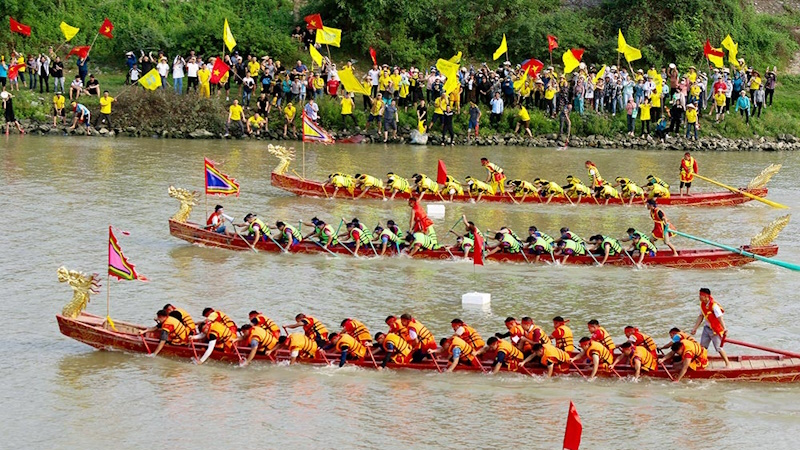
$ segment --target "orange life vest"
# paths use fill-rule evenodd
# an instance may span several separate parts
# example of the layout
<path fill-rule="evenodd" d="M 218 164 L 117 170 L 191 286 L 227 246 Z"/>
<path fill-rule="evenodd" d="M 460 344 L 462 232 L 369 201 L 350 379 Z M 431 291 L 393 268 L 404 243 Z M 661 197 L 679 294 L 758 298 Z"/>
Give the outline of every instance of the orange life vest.
<path fill-rule="evenodd" d="M 633 333 L 636 339 L 635 345 L 643 347 L 650 352 L 655 355 L 657 351 L 657 346 L 654 341 L 649 335 L 642 333 L 637 329 Z"/>
<path fill-rule="evenodd" d="M 264 315 L 259 313 L 255 317 L 258 322 L 257 326 L 272 334 L 276 338 L 280 336 L 280 327 L 272 320 Z"/>
<path fill-rule="evenodd" d="M 249 333 L 247 339 L 249 345 L 252 340 L 258 341 L 258 351 L 262 353 L 272 349 L 277 345 L 278 341 L 272 333 L 259 326 L 254 326 L 249 329 Z"/>
<path fill-rule="evenodd" d="M 571 360 L 570 354 L 562 350 L 553 345 L 549 344 L 545 344 L 543 347 L 543 353 L 541 357 L 541 365 L 547 366 L 550 364 L 558 364 L 569 363 Z"/>
<path fill-rule="evenodd" d="M 344 327 L 345 331 L 351 336 L 360 342 L 367 342 L 372 340 L 372 337 L 368 328 L 361 322 L 355 319 L 348 319 Z"/>
<path fill-rule="evenodd" d="M 613 353 L 615 346 L 613 340 L 610 336 L 608 332 L 602 326 L 598 326 L 596 331 L 592 334 L 592 340 L 600 343 L 606 347 L 609 351 Z M 599 335 L 599 338 L 595 339 L 595 334 Z"/>
<path fill-rule="evenodd" d="M 560 349 L 566 352 L 573 352 L 574 350 L 573 334 L 570 328 L 564 324 L 560 324 L 562 325 L 557 326 L 551 336 L 553 338 L 555 346 Z"/>
<path fill-rule="evenodd" d="M 475 350 L 479 350 L 481 348 L 485 346 L 485 342 L 478 332 L 473 328 L 465 324 L 460 325 L 465 330 L 460 336 L 463 340 L 470 344 Z"/>
<path fill-rule="evenodd" d="M 317 333 L 322 337 L 320 338 L 327 340 L 328 335 L 328 331 L 326 327 L 320 322 L 310 316 L 307 316 L 302 320 L 303 324 L 303 328 L 305 335 L 314 340 L 317 338 Z"/>
<path fill-rule="evenodd" d="M 505 357 L 505 362 L 510 365 L 513 363 L 514 364 L 524 359 L 524 354 L 512 344 L 510 342 L 503 340 L 498 340 L 497 353 L 503 352 L 506 356 Z"/>
<path fill-rule="evenodd" d="M 552 344 L 551 340 L 545 331 L 540 327 L 536 325 L 532 325 L 530 329 L 525 333 L 525 337 L 530 340 L 536 342 L 543 344 Z M 536 337 L 538 333 L 538 338 Z"/>
<path fill-rule="evenodd" d="M 189 329 L 189 333 L 195 333 L 197 327 L 190 314 L 181 308 L 175 308 L 174 310 L 180 313 L 182 317 L 181 321 L 186 328 Z"/>
<path fill-rule="evenodd" d="M 335 350 L 341 353 L 345 346 L 348 350 L 348 355 L 352 355 L 362 360 L 365 356 L 367 351 L 365 346 L 363 345 L 353 337 L 347 334 L 341 334 L 335 346 Z"/>
<path fill-rule="evenodd" d="M 586 350 L 586 355 L 590 360 L 594 354 L 598 354 L 600 367 L 604 367 L 611 364 L 613 361 L 613 355 L 606 346 L 599 342 L 595 341 L 590 341 L 588 348 Z"/>
<path fill-rule="evenodd" d="M 298 351 L 301 358 L 309 359 L 313 359 L 318 351 L 318 347 L 316 341 L 302 334 L 294 333 L 288 336 L 286 344 L 290 351 Z"/>
<path fill-rule="evenodd" d="M 460 357 L 466 361 L 471 362 L 474 357 L 473 354 L 473 347 L 469 343 L 462 339 L 456 336 L 451 337 L 451 342 L 448 348 L 448 353 L 452 356 L 455 348 L 459 348 L 461 352 Z"/>
<path fill-rule="evenodd" d="M 229 328 L 232 333 L 235 334 L 237 333 L 238 329 L 235 323 L 229 316 L 224 313 L 220 311 L 215 310 L 207 316 L 207 320 L 211 322 L 218 322 Z"/>
<path fill-rule="evenodd" d="M 587 171 L 589 174 L 590 178 L 592 178 L 591 188 L 603 186 L 604 181 L 599 172 L 596 166 L 591 164 L 587 167 Z M 591 172 L 594 171 L 594 174 Z"/>
<path fill-rule="evenodd" d="M 412 347 L 402 338 L 397 334 L 391 332 L 385 335 L 385 339 L 383 345 L 384 350 L 388 352 L 388 344 L 393 344 L 395 354 L 393 357 L 394 363 L 403 364 L 406 358 L 412 351 Z"/>
<path fill-rule="evenodd" d="M 634 360 L 638 359 L 641 363 L 641 369 L 648 372 L 656 369 L 656 359 L 651 352 L 650 352 L 643 346 L 636 345 L 638 346 L 634 346 L 632 354 L 629 357 L 629 363 L 632 367 L 634 364 Z"/>
<path fill-rule="evenodd" d="M 168 337 L 169 343 L 177 345 L 185 344 L 190 333 L 188 328 L 180 321 L 176 317 L 169 316 L 160 324 L 160 328 L 168 333 Z"/>
<path fill-rule="evenodd" d="M 226 352 L 230 351 L 232 348 L 235 335 L 223 322 L 217 321 L 208 323 L 206 333 L 209 341 L 216 340 L 215 348 L 221 349 L 224 347 Z"/>
<path fill-rule="evenodd" d="M 418 341 L 419 342 L 413 343 L 409 341 L 410 344 L 414 345 L 415 348 L 422 347 L 429 347 L 432 345 L 435 350 L 436 347 L 435 340 L 432 334 L 425 326 L 415 319 L 413 319 L 409 324 L 407 328 L 416 332 Z"/>
<path fill-rule="evenodd" d="M 717 335 L 721 335 L 724 329 L 718 317 L 717 318 L 713 311 L 713 306 L 716 305 L 719 307 L 720 311 L 724 313 L 722 306 L 715 302 L 714 298 L 709 296 L 710 300 L 707 304 L 701 300 L 700 305 L 702 313 L 709 325 L 713 332 Z"/>
<path fill-rule="evenodd" d="M 677 353 L 683 359 L 690 359 L 690 368 L 693 370 L 702 369 L 706 367 L 708 363 L 707 354 L 707 350 L 695 341 L 683 340 L 681 342 L 681 347 Z"/>

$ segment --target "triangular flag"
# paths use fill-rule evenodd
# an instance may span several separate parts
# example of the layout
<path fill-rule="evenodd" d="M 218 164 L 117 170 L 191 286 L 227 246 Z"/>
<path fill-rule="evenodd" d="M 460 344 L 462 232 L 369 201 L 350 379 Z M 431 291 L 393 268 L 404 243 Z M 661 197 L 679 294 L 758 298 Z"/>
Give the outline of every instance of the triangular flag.
<path fill-rule="evenodd" d="M 330 144 L 334 143 L 334 139 L 327 132 L 312 121 L 303 113 L 302 117 L 303 131 L 303 142 L 310 142 L 315 143 Z"/>
<path fill-rule="evenodd" d="M 558 44 L 557 39 L 555 36 L 551 35 L 547 35 L 548 45 L 548 49 L 550 53 L 556 48 L 558 48 Z"/>
<path fill-rule="evenodd" d="M 582 428 L 582 424 L 574 404 L 571 400 L 570 403 L 563 444 L 563 450 L 579 450 L 581 440 Z"/>
<path fill-rule="evenodd" d="M 239 183 L 233 178 L 219 171 L 215 166 L 216 163 L 204 157 L 205 187 L 205 191 L 207 195 L 223 195 L 225 196 L 234 194 L 238 197 L 240 192 Z"/>
<path fill-rule="evenodd" d="M 617 52 L 620 53 L 624 53 L 627 46 L 626 40 L 625 39 L 621 31 L 621 29 L 618 29 L 618 43 Z"/>
<path fill-rule="evenodd" d="M 355 76 L 352 68 L 345 67 L 345 68 L 339 70 L 338 72 L 339 78 L 345 90 L 351 93 L 360 93 L 367 96 L 371 94 L 369 87 L 365 87 L 362 83 L 361 84 Z"/>
<path fill-rule="evenodd" d="M 578 67 L 582 58 L 584 51 L 583 49 L 570 49 L 565 52 L 562 56 L 562 60 L 564 64 L 564 73 L 571 73 L 574 69 Z"/>
<path fill-rule="evenodd" d="M 473 265 L 484 265 L 483 255 L 484 245 L 483 236 L 482 238 L 481 234 L 476 232 L 474 236 L 474 244 Z"/>
<path fill-rule="evenodd" d="M 712 63 L 718 68 L 724 67 L 724 54 L 721 48 L 716 48 L 712 47 L 708 38 L 704 46 L 704 56 Z"/>
<path fill-rule="evenodd" d="M 640 50 L 627 44 L 625 39 L 620 29 L 619 28 L 618 41 L 618 46 L 617 50 L 619 53 L 623 53 L 625 57 L 628 62 L 632 62 L 641 59 L 642 55 Z"/>
<path fill-rule="evenodd" d="M 108 270 L 108 274 L 120 280 L 137 280 L 145 282 L 149 280 L 144 276 L 137 273 L 134 265 L 130 263 L 124 255 L 113 232 L 113 227 L 109 225 Z M 122 233 L 128 235 L 129 233 L 123 231 Z"/>
<path fill-rule="evenodd" d="M 138 80 L 139 82 L 144 87 L 149 90 L 155 90 L 162 86 L 161 78 L 159 72 L 154 68 Z"/>
<path fill-rule="evenodd" d="M 319 51 L 316 49 L 314 45 L 309 45 L 309 51 L 313 62 L 317 64 L 317 66 L 322 67 L 323 58 Z"/>
<path fill-rule="evenodd" d="M 68 42 L 78 33 L 80 29 L 76 27 L 73 27 L 62 21 L 60 25 L 60 29 L 64 35 L 66 41 Z"/>
<path fill-rule="evenodd" d="M 596 75 L 593 80 L 595 84 L 603 77 L 606 69 L 606 65 L 603 65 Z"/>
<path fill-rule="evenodd" d="M 105 18 L 103 23 L 100 28 L 98 32 L 101 35 L 110 39 L 114 38 L 113 37 L 112 32 L 114 28 L 113 24 L 111 22 L 108 18 Z"/>
<path fill-rule="evenodd" d="M 223 40 L 225 44 L 229 51 L 232 51 L 236 45 L 236 41 L 231 31 L 227 18 L 226 18 L 224 22 Z"/>
<path fill-rule="evenodd" d="M 441 184 L 445 184 L 447 181 L 447 172 L 445 164 L 442 160 L 438 160 L 438 162 L 437 183 Z"/>
<path fill-rule="evenodd" d="M 501 43 L 498 49 L 494 52 L 493 56 L 493 60 L 497 60 L 502 54 L 507 53 L 508 50 L 506 38 L 505 34 L 503 34 L 502 42 Z"/>

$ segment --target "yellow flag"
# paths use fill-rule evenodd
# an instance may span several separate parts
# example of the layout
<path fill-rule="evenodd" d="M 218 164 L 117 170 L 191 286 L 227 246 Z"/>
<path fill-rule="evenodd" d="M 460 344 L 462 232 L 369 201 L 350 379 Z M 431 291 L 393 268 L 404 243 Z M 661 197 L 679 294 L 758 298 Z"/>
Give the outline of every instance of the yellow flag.
<path fill-rule="evenodd" d="M 501 43 L 498 49 L 494 52 L 493 56 L 493 60 L 497 60 L 502 54 L 507 53 L 508 50 L 506 38 L 505 34 L 503 34 L 503 38 Z"/>
<path fill-rule="evenodd" d="M 567 49 L 562 56 L 562 61 L 564 65 L 564 74 L 570 73 L 579 66 L 583 53 L 583 49 Z"/>
<path fill-rule="evenodd" d="M 621 31 L 621 29 L 618 29 L 618 50 L 617 48 L 618 53 L 624 53 L 626 48 L 627 48 L 627 44 L 625 39 Z"/>
<path fill-rule="evenodd" d="M 527 81 L 528 75 L 528 71 L 530 70 L 525 70 L 522 77 L 518 80 L 513 83 L 513 86 L 516 91 L 518 91 L 524 86 L 526 81 Z"/>
<path fill-rule="evenodd" d="M 724 48 L 728 50 L 728 54 L 729 60 L 736 68 L 740 67 L 737 57 L 738 53 L 738 44 L 734 42 L 731 36 L 727 35 L 725 39 L 721 43 Z"/>
<path fill-rule="evenodd" d="M 322 26 L 324 28 L 316 30 L 316 43 L 321 44 L 328 45 L 332 45 L 336 47 L 340 47 L 341 37 L 342 30 L 334 28 Z"/>
<path fill-rule="evenodd" d="M 351 93 L 360 93 L 369 96 L 371 92 L 369 88 L 364 85 L 360 83 L 354 74 L 352 69 L 346 67 L 338 71 L 338 75 L 343 87 L 347 91 Z"/>
<path fill-rule="evenodd" d="M 618 52 L 623 53 L 625 57 L 628 62 L 632 62 L 641 59 L 642 55 L 640 50 L 627 44 L 620 28 L 618 36 Z"/>
<path fill-rule="evenodd" d="M 606 69 L 606 65 L 603 65 L 599 72 L 596 75 L 593 80 L 595 84 L 601 79 L 603 78 Z"/>
<path fill-rule="evenodd" d="M 313 45 L 309 45 L 309 51 L 312 59 L 318 66 L 322 67 L 323 57 Z"/>
<path fill-rule="evenodd" d="M 229 51 L 232 51 L 236 45 L 236 41 L 232 33 L 228 22 L 226 17 L 224 24 L 223 40 Z"/>
<path fill-rule="evenodd" d="M 76 27 L 73 27 L 62 21 L 60 25 L 60 29 L 64 35 L 67 42 L 71 40 L 79 31 L 80 29 Z"/>
<path fill-rule="evenodd" d="M 724 58 L 721 56 L 717 56 L 713 54 L 707 54 L 708 59 L 715 67 L 720 68 L 724 67 Z M 721 48 L 717 48 L 711 47 L 712 50 L 722 55 L 722 50 Z"/>
<path fill-rule="evenodd" d="M 462 56 L 462 52 L 459 51 L 458 53 L 449 59 L 450 62 L 458 64 L 460 63 Z"/>
<path fill-rule="evenodd" d="M 150 90 L 154 90 L 162 86 L 161 78 L 157 70 L 154 68 L 138 80 L 146 89 Z"/>
<path fill-rule="evenodd" d="M 437 68 L 447 79 L 443 87 L 444 92 L 449 95 L 454 90 L 458 87 L 459 83 L 458 76 L 459 65 L 444 59 L 439 59 L 436 64 Z"/>

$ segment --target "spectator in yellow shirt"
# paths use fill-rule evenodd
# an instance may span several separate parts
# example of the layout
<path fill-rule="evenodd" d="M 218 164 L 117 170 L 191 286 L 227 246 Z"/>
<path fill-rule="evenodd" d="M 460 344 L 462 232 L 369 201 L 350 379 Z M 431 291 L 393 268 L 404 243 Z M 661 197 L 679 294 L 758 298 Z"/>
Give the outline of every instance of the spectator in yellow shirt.
<path fill-rule="evenodd" d="M 354 106 L 354 102 L 349 92 L 345 92 L 344 98 L 341 101 L 341 114 L 343 123 L 343 127 L 346 131 L 347 127 L 347 122 L 348 118 L 352 120 L 354 127 L 357 127 L 357 123 L 353 115 Z"/>
<path fill-rule="evenodd" d="M 65 123 L 65 118 L 66 114 L 65 103 L 66 100 L 62 92 L 59 91 L 54 94 L 53 100 L 54 109 L 53 116 L 53 126 L 56 127 L 58 117 L 61 117 L 61 121 L 63 126 Z"/>
<path fill-rule="evenodd" d="M 296 133 L 296 127 L 294 121 L 296 112 L 296 108 L 293 106 L 292 102 L 288 102 L 286 106 L 283 111 L 285 121 L 284 126 L 284 131 L 283 136 L 285 137 L 287 136 L 288 126 L 291 125 L 292 130 L 295 135 Z"/>
<path fill-rule="evenodd" d="M 448 97 L 446 93 L 442 92 L 441 96 L 435 99 L 434 104 L 434 112 L 430 128 L 432 128 L 437 122 L 443 125 L 443 117 L 445 111 L 449 105 L 449 101 Z"/>
<path fill-rule="evenodd" d="M 257 111 L 253 116 L 248 119 L 247 124 L 247 130 L 248 134 L 254 134 L 257 136 L 261 136 L 262 130 L 266 132 L 267 130 L 267 122 Z"/>
<path fill-rule="evenodd" d="M 251 77 L 255 78 L 253 79 L 258 79 L 258 77 L 260 70 L 261 66 L 258 60 L 254 55 L 248 64 L 248 69 L 250 73 Z"/>
<path fill-rule="evenodd" d="M 651 101 L 650 97 L 645 97 L 643 103 L 639 106 L 640 110 L 639 116 L 641 121 L 642 131 L 642 137 L 645 137 L 645 128 L 646 130 L 646 135 L 649 136 L 650 134 L 651 109 L 652 108 Z"/>
<path fill-rule="evenodd" d="M 694 131 L 694 140 L 698 140 L 697 131 L 699 125 L 698 120 L 698 112 L 696 107 L 694 103 L 687 104 L 686 117 L 687 124 L 686 133 L 686 138 L 689 139 L 690 137 L 690 132 Z"/>
<path fill-rule="evenodd" d="M 94 124 L 95 128 L 98 128 L 98 124 L 105 122 L 110 130 L 112 126 L 110 116 L 112 107 L 112 103 L 116 101 L 115 98 L 109 96 L 109 91 L 105 90 L 102 97 L 99 100 L 100 108 L 100 112 L 96 119 Z"/>
<path fill-rule="evenodd" d="M 718 90 L 714 95 L 715 106 L 716 112 L 716 123 L 718 123 L 722 120 L 724 120 L 726 102 L 727 98 L 725 92 L 722 90 Z"/>
<path fill-rule="evenodd" d="M 210 97 L 210 82 L 211 72 L 207 67 L 203 66 L 197 73 L 197 77 L 199 82 L 199 92 L 201 97 L 208 98 Z"/>
<path fill-rule="evenodd" d="M 515 135 L 519 131 L 521 124 L 524 129 L 526 134 L 530 137 L 532 137 L 532 133 L 529 127 L 530 120 L 530 116 L 527 110 L 524 105 L 520 105 L 520 108 L 517 115 L 518 119 L 515 129 L 514 133 Z"/>
<path fill-rule="evenodd" d="M 243 109 L 241 105 L 239 105 L 238 99 L 234 99 L 232 104 L 229 108 L 229 114 L 226 122 L 225 129 L 225 133 L 224 137 L 230 136 L 229 129 L 231 122 L 235 122 L 239 127 L 242 134 L 246 133 L 245 132 L 245 125 Z M 201 89 L 202 87 L 202 80 L 201 82 Z"/>

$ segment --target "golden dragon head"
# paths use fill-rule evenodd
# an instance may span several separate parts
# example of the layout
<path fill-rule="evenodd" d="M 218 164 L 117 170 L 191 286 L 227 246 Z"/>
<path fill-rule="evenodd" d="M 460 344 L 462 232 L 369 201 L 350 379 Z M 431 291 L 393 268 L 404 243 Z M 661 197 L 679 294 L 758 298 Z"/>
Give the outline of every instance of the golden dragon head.
<path fill-rule="evenodd" d="M 69 270 L 63 266 L 57 269 L 57 274 L 59 282 L 64 283 L 68 283 L 74 292 L 72 300 L 62 309 L 62 315 L 67 317 L 76 318 L 87 306 L 90 300 L 90 295 L 97 294 L 100 286 L 100 281 L 99 274 L 95 273 L 88 275 L 81 272 Z"/>
<path fill-rule="evenodd" d="M 189 191 L 186 189 L 169 186 L 168 192 L 170 197 L 175 198 L 180 201 L 181 205 L 179 211 L 170 219 L 180 223 L 185 223 L 188 219 L 194 206 L 198 205 L 199 195 L 196 191 Z"/>
<path fill-rule="evenodd" d="M 294 147 L 287 148 L 283 146 L 277 146 L 270 144 L 268 146 L 268 152 L 280 160 L 279 164 L 273 169 L 273 172 L 282 175 L 287 171 L 290 164 L 292 160 L 294 160 L 295 156 Z"/>

